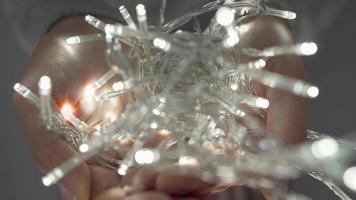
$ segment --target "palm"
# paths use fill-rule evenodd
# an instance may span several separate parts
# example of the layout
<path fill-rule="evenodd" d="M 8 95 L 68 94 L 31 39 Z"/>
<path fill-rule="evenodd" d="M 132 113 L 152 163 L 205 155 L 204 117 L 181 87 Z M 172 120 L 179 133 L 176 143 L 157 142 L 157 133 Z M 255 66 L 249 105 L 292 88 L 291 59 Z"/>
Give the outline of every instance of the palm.
<path fill-rule="evenodd" d="M 60 104 L 65 100 L 75 103 L 79 101 L 85 84 L 101 76 L 109 69 L 105 63 L 105 44 L 98 42 L 75 46 L 68 46 L 65 42 L 66 37 L 78 34 L 89 34 L 97 31 L 87 25 L 79 18 L 69 18 L 56 25 L 52 30 L 43 37 L 31 57 L 22 77 L 21 83 L 37 92 L 37 81 L 43 74 L 51 77 L 54 85 L 53 94 L 55 101 Z M 19 96 L 15 95 L 14 100 L 19 118 L 25 135 L 36 162 L 43 171 L 48 171 L 74 155 L 75 151 L 69 144 L 50 134 L 38 124 L 38 111 L 33 106 L 22 100 Z M 288 143 L 295 143 L 301 141 L 304 137 L 306 114 L 306 101 L 285 92 L 274 90 L 255 84 L 255 92 L 260 96 L 270 99 L 271 105 L 267 113 L 266 126 L 269 131 L 274 133 L 284 141 Z M 110 194 L 107 189 L 115 185 L 119 185 L 121 181 L 117 175 L 110 171 L 86 163 L 78 167 L 64 179 L 63 183 L 79 199 L 92 199 L 96 197 L 110 200 Z M 270 46 L 292 42 L 292 37 L 284 23 L 273 18 L 263 17 L 251 23 L 249 28 L 242 38 L 242 45 L 253 47 L 261 49 Z M 131 184 L 143 184 L 145 189 L 156 190 L 170 194 L 194 193 L 202 189 L 210 189 L 210 185 L 197 180 L 197 188 L 190 192 L 191 188 L 178 188 L 180 181 L 193 181 L 188 177 L 176 176 L 154 173 L 151 177 L 144 171 L 136 173 L 136 178 L 132 178 Z M 269 69 L 279 73 L 298 78 L 305 79 L 304 67 L 298 58 L 285 56 L 273 59 L 268 63 Z M 84 119 L 88 117 L 79 111 L 80 118 Z"/>

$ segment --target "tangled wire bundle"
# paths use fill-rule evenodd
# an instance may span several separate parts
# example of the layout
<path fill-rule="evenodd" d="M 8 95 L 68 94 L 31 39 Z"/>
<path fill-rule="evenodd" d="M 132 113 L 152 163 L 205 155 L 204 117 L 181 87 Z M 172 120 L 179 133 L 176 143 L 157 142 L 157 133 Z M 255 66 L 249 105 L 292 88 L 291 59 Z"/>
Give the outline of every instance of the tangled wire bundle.
<path fill-rule="evenodd" d="M 351 199 L 334 183 L 343 181 L 351 190 L 356 190 L 356 168 L 348 166 L 356 146 L 353 142 L 334 138 L 311 131 L 307 131 L 308 141 L 293 147 L 285 145 L 267 131 L 259 120 L 265 118 L 265 111 L 269 106 L 269 100 L 255 95 L 251 82 L 254 81 L 271 88 L 281 89 L 303 97 L 314 98 L 318 96 L 318 88 L 305 82 L 268 71 L 264 68 L 269 58 L 282 55 L 293 55 L 308 56 L 316 53 L 317 47 L 315 43 L 309 42 L 286 46 L 276 46 L 261 50 L 250 48 L 243 48 L 239 45 L 240 33 L 246 23 L 261 15 L 270 15 L 289 20 L 296 18 L 295 13 L 266 6 L 263 0 L 225 1 L 216 0 L 164 24 L 165 0 L 163 0 L 161 12 L 161 25 L 153 27 L 147 25 L 146 9 L 141 3 L 137 7 L 137 25 L 125 7 L 121 6 L 120 11 L 127 24 L 107 24 L 92 16 L 85 16 L 86 21 L 103 32 L 98 34 L 73 36 L 65 40 L 70 46 L 105 39 L 107 46 L 106 56 L 109 67 L 108 72 L 86 87 L 82 98 L 96 104 L 105 104 L 116 98 L 124 96 L 130 99 L 122 114 L 115 120 L 111 115 L 99 120 L 94 128 L 77 118 L 73 113 L 70 105 L 64 105 L 60 111 L 56 110 L 51 98 L 52 84 L 50 77 L 44 75 L 39 81 L 39 97 L 18 82 L 13 89 L 39 108 L 43 126 L 62 137 L 79 151 L 75 156 L 49 172 L 43 179 L 43 183 L 47 186 L 54 184 L 81 163 L 94 156 L 98 159 L 103 166 L 115 170 L 121 175 L 125 175 L 130 168 L 142 165 L 153 165 L 160 168 L 171 167 L 173 162 L 182 165 L 193 165 L 199 168 L 199 172 L 179 171 L 197 177 L 205 181 L 220 184 L 242 183 L 250 187 L 268 189 L 274 197 L 284 199 L 310 199 L 302 195 L 280 189 L 275 180 L 296 178 L 302 173 L 307 173 L 324 183 L 342 199 Z M 197 19 L 198 15 L 217 10 L 209 26 L 203 31 Z M 122 79 L 114 84 L 111 91 L 100 94 L 96 91 L 116 76 Z M 176 29 L 193 19 L 196 32 L 187 32 Z M 144 143 L 158 135 L 161 139 L 157 145 L 149 148 Z M 240 60 L 241 54 L 256 58 L 252 61 L 245 63 Z M 112 155 L 113 151 L 125 156 L 121 160 Z M 130 49 L 127 55 L 122 49 L 123 44 Z"/>

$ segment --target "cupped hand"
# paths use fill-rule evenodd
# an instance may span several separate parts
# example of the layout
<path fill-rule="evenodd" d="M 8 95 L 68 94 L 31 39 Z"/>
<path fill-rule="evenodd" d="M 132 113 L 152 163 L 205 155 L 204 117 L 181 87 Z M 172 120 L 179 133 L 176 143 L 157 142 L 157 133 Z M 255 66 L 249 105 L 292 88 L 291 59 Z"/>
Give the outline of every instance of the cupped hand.
<path fill-rule="evenodd" d="M 65 43 L 67 36 L 96 33 L 95 29 L 85 23 L 82 18 L 72 17 L 61 21 L 42 37 L 30 58 L 22 76 L 20 83 L 37 92 L 37 84 L 40 77 L 46 74 L 52 78 L 53 86 L 53 97 L 59 106 L 64 102 L 70 102 L 74 105 L 79 103 L 85 84 L 98 78 L 109 70 L 105 60 L 105 46 L 102 41 L 74 46 Z M 111 171 L 89 163 L 83 163 L 61 181 L 64 188 L 79 200 L 94 199 L 169 199 L 190 198 L 203 199 L 210 198 L 211 190 L 213 186 L 192 177 L 156 171 L 150 168 L 144 168 L 137 171 L 129 178 L 122 179 L 118 175 Z M 267 98 L 270 102 L 265 123 L 268 131 L 274 134 L 288 144 L 295 144 L 301 142 L 305 137 L 307 109 L 307 100 L 284 91 L 273 89 L 254 83 L 254 88 L 257 95 Z M 21 126 L 35 161 L 44 172 L 48 172 L 75 154 L 75 150 L 68 144 L 39 125 L 39 112 L 34 106 L 25 101 L 18 95 L 14 93 L 14 102 Z M 285 22 L 273 17 L 259 17 L 258 19 L 246 25 L 246 32 L 242 34 L 241 45 L 261 49 L 266 47 L 293 43 L 293 37 Z M 300 58 L 293 56 L 282 56 L 268 60 L 266 69 L 292 77 L 305 80 L 306 76 L 303 64 Z M 126 179 L 126 183 L 137 189 L 130 193 L 122 187 Z M 90 114 L 84 113 L 79 109 L 77 114 L 82 119 L 90 119 Z M 252 59 L 245 57 L 245 61 Z M 118 109 L 118 113 L 122 110 Z"/>
<path fill-rule="evenodd" d="M 107 72 L 110 68 L 106 65 L 105 55 L 106 45 L 101 41 L 78 45 L 67 45 L 66 38 L 70 36 L 95 33 L 99 32 L 83 21 L 83 18 L 77 17 L 71 17 L 61 21 L 42 37 L 29 59 L 28 63 L 19 82 L 37 93 L 38 81 L 42 75 L 46 75 L 51 77 L 53 85 L 53 98 L 59 108 L 65 103 L 69 103 L 77 108 L 76 115 L 85 121 L 92 120 L 92 113 L 85 113 L 79 106 L 82 95 L 86 85 L 92 81 L 97 79 Z M 78 200 L 97 199 L 105 200 L 116 199 L 170 199 L 169 195 L 174 191 L 174 185 L 171 191 L 159 190 L 155 191 L 143 190 L 138 190 L 132 194 L 122 189 L 123 185 L 121 179 L 117 174 L 110 170 L 105 169 L 94 164 L 88 162 L 82 164 L 65 177 L 61 182 L 61 187 L 65 196 L 75 196 Z M 51 133 L 40 125 L 39 110 L 29 103 L 16 93 L 14 93 L 13 99 L 23 132 L 36 163 L 43 172 L 47 172 L 51 170 L 73 156 L 76 152 L 74 148 L 57 136 Z M 118 114 L 122 111 L 123 106 L 116 106 L 115 109 L 108 107 L 109 110 Z M 163 173 L 158 180 L 162 181 L 168 181 L 171 177 Z M 198 182 L 202 182 L 197 179 L 190 179 L 191 183 Z M 121 98 L 117 103 L 124 104 L 125 99 Z M 174 176 L 173 179 L 179 178 L 181 176 Z M 157 188 L 162 188 L 158 182 Z M 139 172 L 137 176 L 143 175 Z"/>

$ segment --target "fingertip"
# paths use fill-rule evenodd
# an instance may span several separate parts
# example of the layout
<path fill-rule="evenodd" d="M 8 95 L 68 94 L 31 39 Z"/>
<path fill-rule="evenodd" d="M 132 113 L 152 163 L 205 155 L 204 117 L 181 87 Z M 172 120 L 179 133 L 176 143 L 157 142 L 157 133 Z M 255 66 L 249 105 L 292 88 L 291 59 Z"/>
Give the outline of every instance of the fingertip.
<path fill-rule="evenodd" d="M 211 184 L 205 182 L 199 179 L 189 175 L 183 175 L 172 172 L 166 171 L 159 174 L 156 181 L 156 187 L 155 185 L 156 190 L 169 194 L 176 195 L 185 195 L 190 194 L 212 187 Z"/>
<path fill-rule="evenodd" d="M 125 198 L 126 194 L 123 189 L 122 189 L 119 187 L 114 187 L 116 188 L 111 188 L 103 191 L 93 198 L 95 200 L 121 200 Z"/>
<path fill-rule="evenodd" d="M 169 196 L 165 194 L 157 192 L 149 191 L 147 192 L 145 192 L 132 195 L 125 198 L 123 199 L 126 200 L 171 200 L 173 199 Z"/>
<path fill-rule="evenodd" d="M 94 165 L 90 166 L 91 176 L 91 195 L 94 196 L 102 191 L 107 190 L 105 189 L 111 188 L 115 186 L 119 186 L 119 185 L 121 181 L 120 177 L 115 173 L 109 170 L 99 166 L 92 166 Z"/>
<path fill-rule="evenodd" d="M 158 171 L 151 167 L 145 167 L 143 168 L 142 168 L 133 176 L 131 184 L 132 186 L 133 187 L 138 189 L 141 190 L 145 189 L 146 190 L 151 190 L 155 188 L 156 182 L 157 177 L 159 173 Z"/>

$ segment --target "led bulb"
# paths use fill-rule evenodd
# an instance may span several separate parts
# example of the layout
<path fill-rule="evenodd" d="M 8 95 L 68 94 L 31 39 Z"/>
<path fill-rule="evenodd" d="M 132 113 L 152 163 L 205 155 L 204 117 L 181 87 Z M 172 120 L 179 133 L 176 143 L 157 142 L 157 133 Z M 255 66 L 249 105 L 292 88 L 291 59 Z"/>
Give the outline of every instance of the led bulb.
<path fill-rule="evenodd" d="M 317 52 L 318 48 L 316 44 L 311 42 L 305 42 L 307 43 L 302 43 L 300 46 L 300 51 L 302 55 L 304 55 L 308 56 L 313 55 Z"/>
<path fill-rule="evenodd" d="M 135 161 L 139 164 L 143 165 L 144 164 L 152 164 L 155 160 L 155 153 L 151 150 L 146 149 L 142 149 L 138 151 L 135 154 Z"/>
<path fill-rule="evenodd" d="M 121 81 L 117 81 L 119 82 L 114 83 L 112 87 L 114 91 L 120 91 L 125 89 L 125 86 L 123 82 Z"/>
<path fill-rule="evenodd" d="M 169 51 L 171 47 L 171 44 L 165 40 L 161 38 L 155 38 L 153 41 L 154 46 L 165 51 Z"/>
<path fill-rule="evenodd" d="M 50 78 L 47 76 L 43 76 L 40 78 L 39 85 L 40 91 L 46 92 L 50 91 L 52 87 L 52 83 Z"/>
<path fill-rule="evenodd" d="M 145 16 L 146 14 L 146 10 L 144 5 L 142 4 L 138 4 L 136 7 L 137 15 L 140 16 Z"/>
<path fill-rule="evenodd" d="M 81 42 L 79 37 L 77 36 L 72 36 L 74 37 L 70 37 L 66 39 L 66 43 L 71 45 L 78 44 Z"/>
<path fill-rule="evenodd" d="M 183 166 L 194 166 L 198 165 L 198 161 L 194 158 L 189 156 L 180 156 L 178 163 Z"/>
<path fill-rule="evenodd" d="M 42 183 L 45 184 L 43 185 L 47 187 L 51 185 L 52 185 L 52 180 L 48 177 L 46 176 L 42 178 Z"/>
<path fill-rule="evenodd" d="M 313 86 L 307 89 L 307 94 L 312 98 L 316 98 L 319 94 L 319 89 L 317 87 Z"/>
<path fill-rule="evenodd" d="M 223 26 L 227 26 L 232 24 L 234 20 L 235 16 L 233 15 L 235 15 L 232 9 L 231 8 L 223 7 L 218 10 L 216 14 L 216 19 L 219 24 Z"/>
<path fill-rule="evenodd" d="M 79 146 L 79 151 L 82 153 L 84 153 L 88 151 L 89 149 L 89 145 L 87 144 L 83 144 Z"/>
<path fill-rule="evenodd" d="M 338 143 L 333 139 L 331 138 L 325 138 L 315 142 L 311 145 L 311 150 L 314 156 L 319 159 L 326 159 L 331 157 L 337 154 L 339 149 Z"/>
<path fill-rule="evenodd" d="M 263 98 L 257 98 L 256 102 L 256 106 L 259 108 L 266 109 L 268 108 L 270 104 L 268 100 Z"/>
<path fill-rule="evenodd" d="M 73 114 L 74 110 L 72 106 L 68 103 L 67 103 L 65 104 L 64 104 L 61 110 L 61 112 L 64 117 L 69 115 L 72 114 Z"/>
<path fill-rule="evenodd" d="M 356 191 L 356 167 L 352 167 L 348 169 L 347 169 L 344 174 L 343 176 L 343 180 L 346 186 L 354 191 Z"/>

